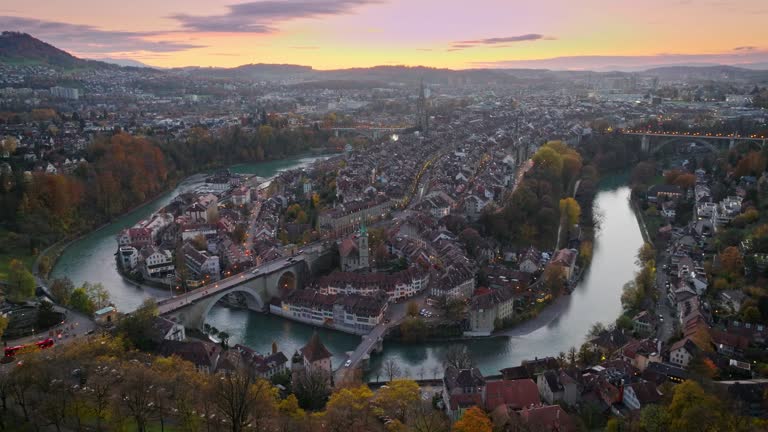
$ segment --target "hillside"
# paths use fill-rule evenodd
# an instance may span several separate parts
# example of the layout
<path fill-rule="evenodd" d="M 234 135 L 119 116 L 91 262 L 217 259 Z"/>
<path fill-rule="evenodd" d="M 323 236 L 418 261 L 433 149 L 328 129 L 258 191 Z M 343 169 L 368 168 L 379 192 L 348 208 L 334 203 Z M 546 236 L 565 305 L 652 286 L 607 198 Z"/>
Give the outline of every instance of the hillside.
<path fill-rule="evenodd" d="M 116 67 L 116 66 L 97 61 L 81 59 L 74 56 L 45 42 L 35 38 L 28 34 L 24 33 L 3 31 L 0 35 L 0 63 L 33 64 L 41 64 L 55 67 L 68 68 L 81 68 L 96 67 L 101 68 Z"/>

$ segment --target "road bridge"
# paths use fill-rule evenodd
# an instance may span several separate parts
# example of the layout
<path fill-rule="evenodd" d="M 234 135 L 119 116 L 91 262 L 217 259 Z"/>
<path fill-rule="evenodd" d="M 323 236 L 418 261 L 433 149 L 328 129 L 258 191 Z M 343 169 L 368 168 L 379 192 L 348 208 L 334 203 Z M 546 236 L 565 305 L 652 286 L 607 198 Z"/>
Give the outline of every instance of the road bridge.
<path fill-rule="evenodd" d="M 733 148 L 738 142 L 751 142 L 763 148 L 768 142 L 768 137 L 757 135 L 742 136 L 737 134 L 707 134 L 686 132 L 662 131 L 650 131 L 642 130 L 625 130 L 621 133 L 628 135 L 641 136 L 641 148 L 643 152 L 650 153 L 655 153 L 662 148 L 670 144 L 680 144 L 693 142 L 710 146 L 728 144 L 729 149 Z"/>
<path fill-rule="evenodd" d="M 396 134 L 405 132 L 407 128 L 391 127 L 335 127 L 326 129 L 334 132 L 335 136 L 338 137 L 342 134 L 355 134 L 364 136 L 374 140 L 379 139 L 382 135 L 391 134 Z"/>
<path fill-rule="evenodd" d="M 257 311 L 263 311 L 271 299 L 293 289 L 303 287 L 310 276 L 310 267 L 313 256 L 303 253 L 293 256 L 280 258 L 263 264 L 222 280 L 201 287 L 181 295 L 170 298 L 158 302 L 158 313 L 172 319 L 188 328 L 202 329 L 206 318 L 212 307 L 226 295 L 237 292 L 244 294 L 248 308 Z"/>

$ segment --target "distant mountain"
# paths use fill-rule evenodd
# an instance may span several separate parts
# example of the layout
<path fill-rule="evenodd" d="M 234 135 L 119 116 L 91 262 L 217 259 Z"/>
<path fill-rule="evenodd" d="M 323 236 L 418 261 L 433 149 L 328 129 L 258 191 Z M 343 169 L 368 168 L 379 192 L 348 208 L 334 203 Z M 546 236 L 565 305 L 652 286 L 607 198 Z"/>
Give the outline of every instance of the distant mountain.
<path fill-rule="evenodd" d="M 266 81 L 302 78 L 309 76 L 314 71 L 311 67 L 287 64 L 260 64 L 247 64 L 231 68 L 199 67 L 189 67 L 173 69 L 173 71 L 179 71 L 194 76 L 209 78 L 251 80 L 266 80 Z"/>
<path fill-rule="evenodd" d="M 26 33 L 3 31 L 0 35 L 0 63 L 41 64 L 52 66 L 65 68 L 110 67 L 108 64 L 97 61 L 81 59 L 40 40 L 33 37 Z"/>
<path fill-rule="evenodd" d="M 155 67 L 146 64 L 136 60 L 130 59 L 105 58 L 104 58 L 97 59 L 92 59 L 97 61 L 116 65 L 126 67 L 150 68 L 155 69 Z"/>

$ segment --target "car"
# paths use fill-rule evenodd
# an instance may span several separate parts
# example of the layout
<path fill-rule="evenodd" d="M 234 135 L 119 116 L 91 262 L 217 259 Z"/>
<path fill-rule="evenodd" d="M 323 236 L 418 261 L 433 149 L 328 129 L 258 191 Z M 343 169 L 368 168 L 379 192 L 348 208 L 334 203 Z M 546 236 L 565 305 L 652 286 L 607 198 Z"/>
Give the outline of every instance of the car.
<path fill-rule="evenodd" d="M 352 361 L 353 360 L 349 359 L 345 362 L 344 366 L 346 367 L 350 367 L 352 363 Z"/>

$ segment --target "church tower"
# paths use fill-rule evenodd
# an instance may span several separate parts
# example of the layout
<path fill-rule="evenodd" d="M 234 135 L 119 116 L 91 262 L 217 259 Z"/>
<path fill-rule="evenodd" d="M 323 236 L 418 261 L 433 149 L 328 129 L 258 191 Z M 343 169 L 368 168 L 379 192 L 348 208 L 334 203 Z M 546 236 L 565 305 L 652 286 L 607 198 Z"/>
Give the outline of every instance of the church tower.
<path fill-rule="evenodd" d="M 359 268 L 364 269 L 369 269 L 369 249 L 367 228 L 363 222 L 360 228 L 360 232 L 358 238 L 359 267 Z"/>

